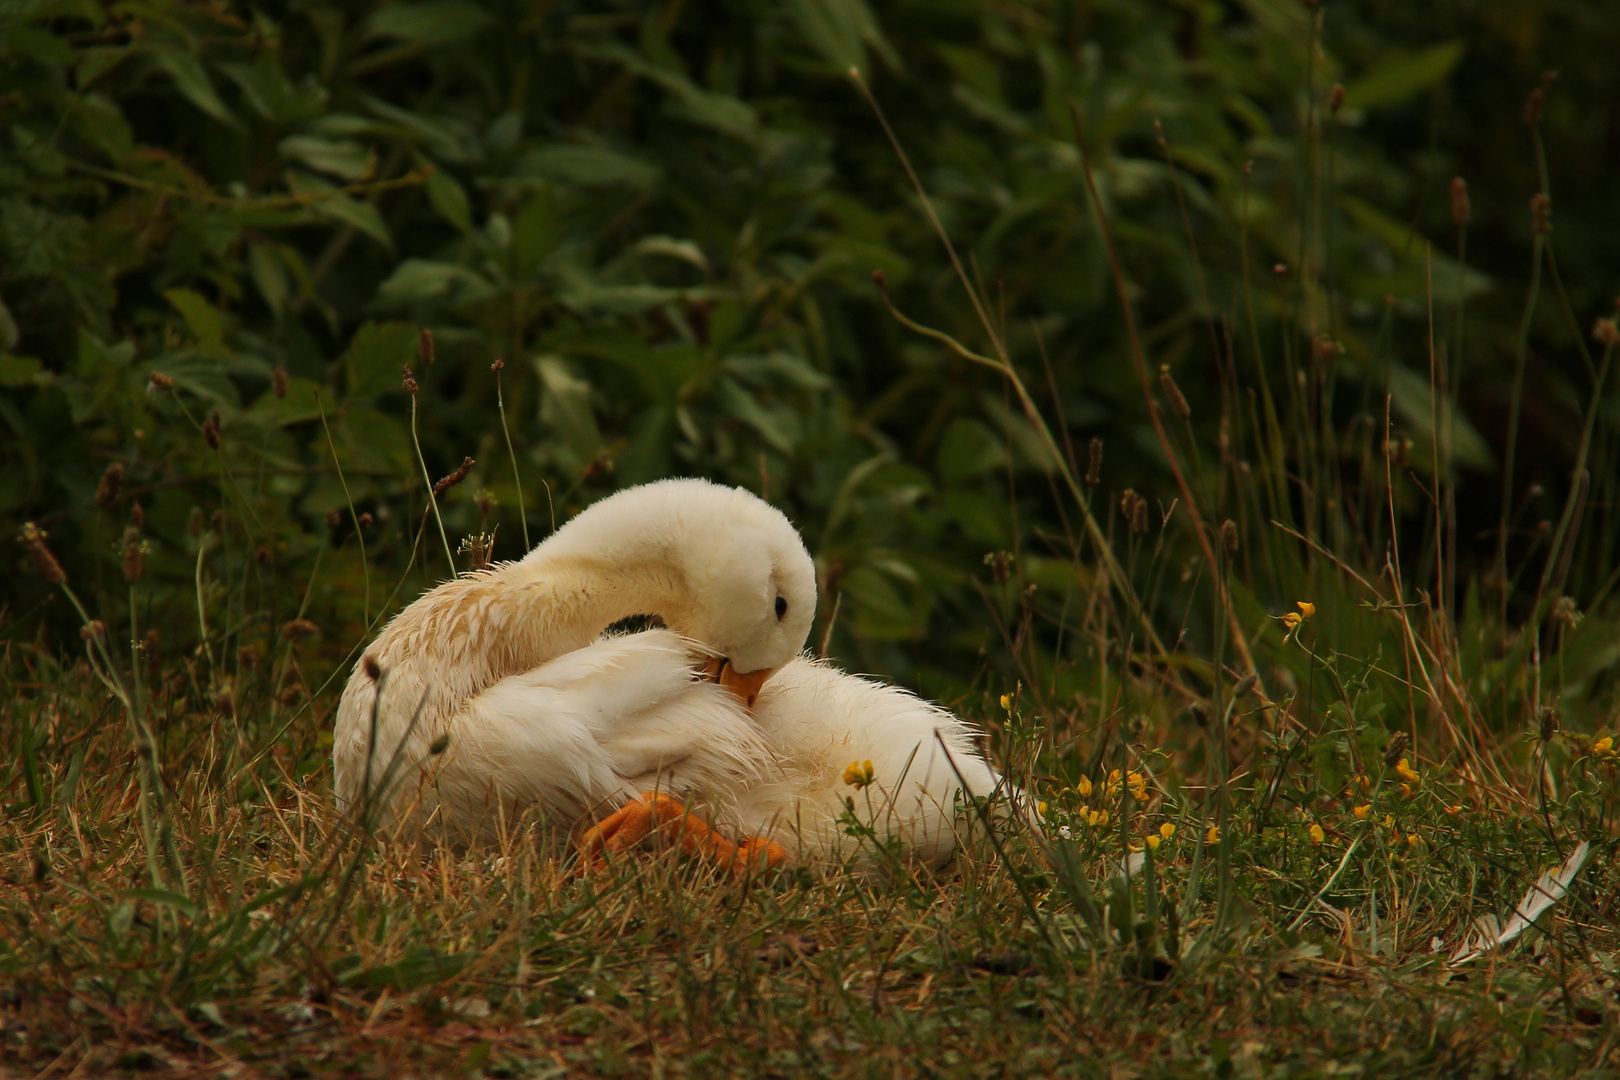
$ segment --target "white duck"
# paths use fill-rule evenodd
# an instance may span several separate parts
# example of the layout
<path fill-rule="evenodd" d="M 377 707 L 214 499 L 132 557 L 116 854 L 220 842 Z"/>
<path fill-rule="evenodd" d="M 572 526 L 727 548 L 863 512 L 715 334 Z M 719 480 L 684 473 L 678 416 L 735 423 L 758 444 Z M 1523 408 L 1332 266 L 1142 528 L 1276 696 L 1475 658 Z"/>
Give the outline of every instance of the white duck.
<path fill-rule="evenodd" d="M 687 847 L 736 865 L 834 852 L 844 843 L 845 767 L 870 759 L 876 780 L 856 802 L 881 837 L 898 836 L 917 857 L 938 863 L 954 850 L 953 806 L 964 779 L 971 795 L 990 795 L 999 778 L 973 749 L 971 728 L 912 695 L 798 659 L 816 605 L 813 563 L 784 515 L 744 490 L 679 479 L 626 490 L 592 506 L 521 560 L 444 583 L 393 619 L 355 667 L 340 703 L 333 751 L 339 807 L 359 808 L 368 791 L 379 822 L 397 826 L 412 818 L 461 843 L 488 842 L 530 807 L 567 835 L 602 808 L 623 805 L 580 838 L 587 851 L 629 847 L 660 821 L 675 822 Z M 597 639 L 605 626 L 637 614 L 659 615 L 669 629 Z M 686 809 L 687 803 L 703 808 L 717 827 L 744 836 L 740 852 Z"/>

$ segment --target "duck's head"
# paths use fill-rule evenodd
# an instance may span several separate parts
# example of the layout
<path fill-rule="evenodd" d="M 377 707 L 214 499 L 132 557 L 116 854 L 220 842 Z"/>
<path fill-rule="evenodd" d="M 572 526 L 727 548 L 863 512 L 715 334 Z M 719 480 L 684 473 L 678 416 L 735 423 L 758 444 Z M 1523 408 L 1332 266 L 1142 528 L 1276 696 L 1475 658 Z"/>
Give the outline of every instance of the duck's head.
<path fill-rule="evenodd" d="M 718 655 L 708 672 L 751 704 L 768 675 L 798 655 L 808 635 L 817 603 L 814 564 L 795 528 L 782 512 L 746 490 L 694 479 L 676 479 L 625 489 L 589 507 L 541 548 L 564 548 L 595 555 L 607 562 L 635 562 L 649 577 L 668 581 L 640 614 L 658 614 L 670 628 L 699 642 Z"/>
<path fill-rule="evenodd" d="M 761 686 L 771 673 L 798 655 L 804 646 L 816 609 L 815 567 L 797 531 L 780 511 L 743 489 L 718 489 L 719 498 L 707 506 L 697 499 L 692 508 L 715 511 L 710 527 L 698 527 L 692 541 L 681 546 L 694 603 L 686 616 L 692 620 L 686 627 L 670 626 L 711 647 L 721 657 L 708 668 L 721 684 L 731 687 L 751 706 Z"/>

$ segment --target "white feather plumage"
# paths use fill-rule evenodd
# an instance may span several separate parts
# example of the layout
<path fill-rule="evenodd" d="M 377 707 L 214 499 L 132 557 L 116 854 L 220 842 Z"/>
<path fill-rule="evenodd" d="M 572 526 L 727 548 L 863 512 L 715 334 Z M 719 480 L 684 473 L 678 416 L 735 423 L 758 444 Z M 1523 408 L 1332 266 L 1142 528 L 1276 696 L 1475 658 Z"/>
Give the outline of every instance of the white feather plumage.
<path fill-rule="evenodd" d="M 849 834 L 845 803 L 879 841 L 898 841 L 911 857 L 937 865 L 956 850 L 959 795 L 989 796 L 1001 780 L 974 748 L 977 732 L 954 716 L 901 689 L 845 674 L 823 663 L 791 657 L 802 645 L 814 606 L 814 569 L 796 533 L 781 514 L 748 493 L 696 481 L 675 481 L 631 489 L 593 506 L 523 560 L 439 586 L 398 615 L 355 667 L 340 706 L 334 749 L 339 804 L 356 808 L 371 784 L 382 824 L 431 827 L 460 845 L 492 842 L 526 811 L 537 811 L 555 840 L 650 788 L 672 795 L 734 837 L 768 837 L 798 860 L 873 855 Z M 751 713 L 731 691 L 695 676 L 705 658 L 716 655 L 779 669 L 761 689 Z M 601 627 L 633 613 L 659 613 L 672 628 L 592 640 Z M 859 792 L 843 783 L 847 764 L 871 760 L 876 781 Z M 789 617 L 777 618 L 775 598 L 784 597 Z M 430 747 L 446 735 L 448 747 L 436 757 Z"/>

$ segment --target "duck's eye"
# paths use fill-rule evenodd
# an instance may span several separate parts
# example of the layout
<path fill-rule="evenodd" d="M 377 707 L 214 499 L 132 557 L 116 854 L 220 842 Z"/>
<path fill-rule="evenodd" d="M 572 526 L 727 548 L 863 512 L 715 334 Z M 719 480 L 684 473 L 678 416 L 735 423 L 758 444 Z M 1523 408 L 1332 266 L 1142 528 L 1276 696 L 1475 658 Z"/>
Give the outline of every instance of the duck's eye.
<path fill-rule="evenodd" d="M 784 597 L 778 596 L 775 601 L 775 611 L 776 617 L 780 620 L 785 617 L 788 607 L 788 603 Z"/>

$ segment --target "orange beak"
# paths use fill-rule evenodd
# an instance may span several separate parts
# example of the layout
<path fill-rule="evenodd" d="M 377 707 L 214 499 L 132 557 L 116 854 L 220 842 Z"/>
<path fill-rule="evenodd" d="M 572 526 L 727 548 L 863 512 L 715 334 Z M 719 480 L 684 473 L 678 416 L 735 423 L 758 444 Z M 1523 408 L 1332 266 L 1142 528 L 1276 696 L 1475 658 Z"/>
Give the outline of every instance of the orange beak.
<path fill-rule="evenodd" d="M 727 658 L 719 657 L 706 660 L 701 669 L 707 678 L 732 691 L 749 709 L 753 707 L 762 686 L 774 672 L 772 667 L 748 673 L 739 673 Z"/>

